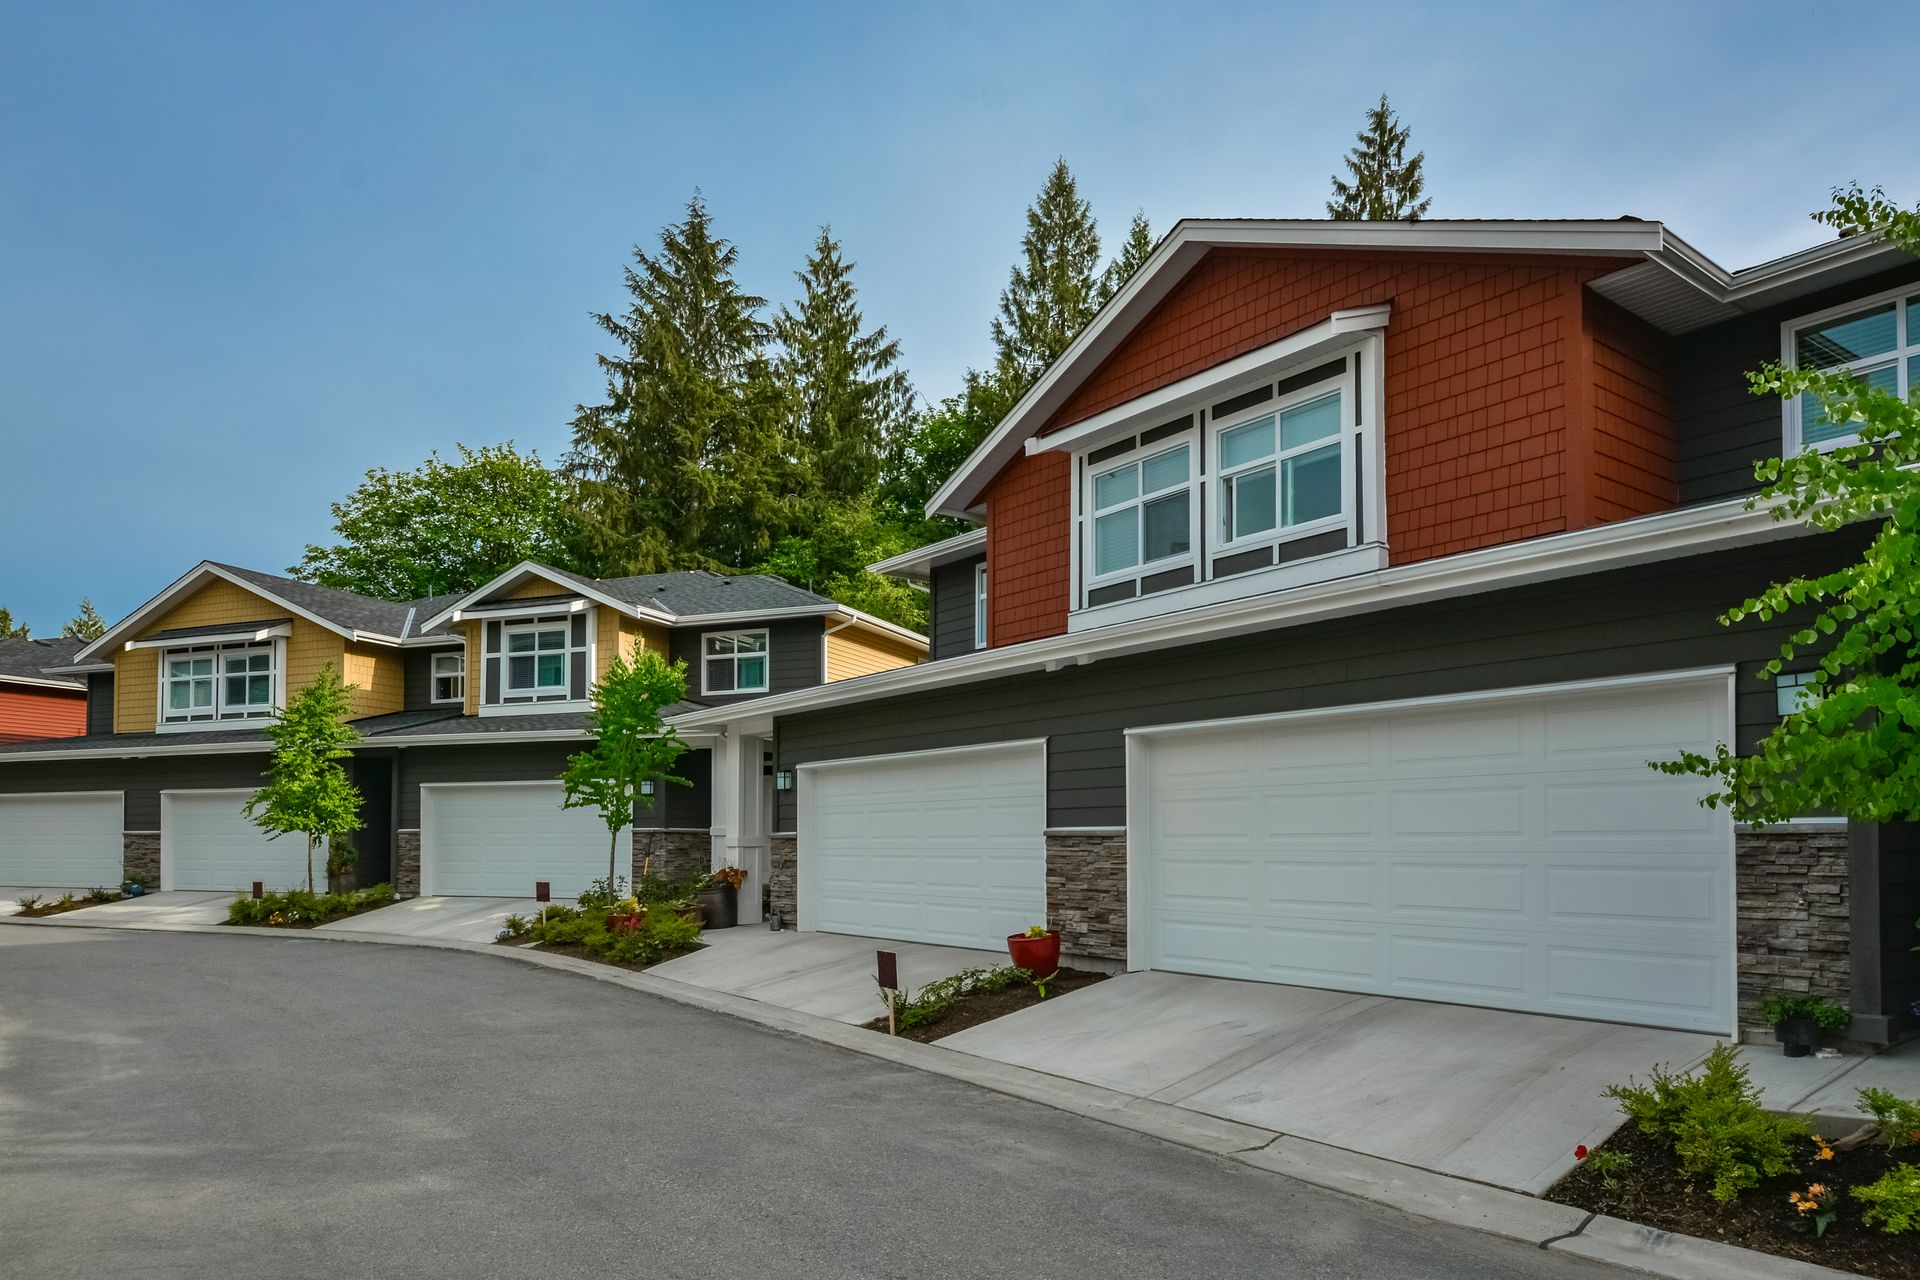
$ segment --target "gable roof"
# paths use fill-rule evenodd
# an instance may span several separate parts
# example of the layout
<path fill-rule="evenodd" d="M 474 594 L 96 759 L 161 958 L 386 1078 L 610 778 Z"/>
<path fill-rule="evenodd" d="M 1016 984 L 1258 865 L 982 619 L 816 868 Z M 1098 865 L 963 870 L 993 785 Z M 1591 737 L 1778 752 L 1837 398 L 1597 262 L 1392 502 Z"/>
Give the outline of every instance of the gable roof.
<path fill-rule="evenodd" d="M 69 676 L 49 674 L 47 669 L 67 665 L 87 642 L 77 637 L 59 637 L 51 639 L 30 639 L 12 638 L 0 639 L 0 682 L 70 690 L 83 690 L 86 686 L 84 680 Z"/>
<path fill-rule="evenodd" d="M 1628 217 L 1608 220 L 1424 220 L 1415 222 L 1237 219 L 1185 219 L 1172 228 L 1129 281 L 1100 310 L 926 505 L 928 516 L 972 515 L 986 486 L 1099 366 L 1209 252 L 1217 248 L 1278 248 L 1439 253 L 1508 253 L 1634 260 L 1590 284 L 1595 291 L 1668 333 L 1683 333 L 1871 272 L 1902 251 L 1881 240 L 1865 237 L 1837 240 L 1739 271 L 1729 271 L 1704 256 L 1658 222 Z"/>

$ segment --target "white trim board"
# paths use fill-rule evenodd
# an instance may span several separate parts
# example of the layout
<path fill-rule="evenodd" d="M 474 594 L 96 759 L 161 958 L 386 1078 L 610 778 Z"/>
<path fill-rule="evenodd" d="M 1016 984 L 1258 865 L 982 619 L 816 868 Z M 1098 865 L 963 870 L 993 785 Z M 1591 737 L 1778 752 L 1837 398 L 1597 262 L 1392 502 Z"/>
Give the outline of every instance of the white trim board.
<path fill-rule="evenodd" d="M 843 757 L 795 764 L 796 771 L 889 763 L 954 755 L 976 754 L 990 751 L 1020 748 L 1045 748 L 1047 740 L 1044 736 L 941 748 L 884 753 L 853 757 Z"/>

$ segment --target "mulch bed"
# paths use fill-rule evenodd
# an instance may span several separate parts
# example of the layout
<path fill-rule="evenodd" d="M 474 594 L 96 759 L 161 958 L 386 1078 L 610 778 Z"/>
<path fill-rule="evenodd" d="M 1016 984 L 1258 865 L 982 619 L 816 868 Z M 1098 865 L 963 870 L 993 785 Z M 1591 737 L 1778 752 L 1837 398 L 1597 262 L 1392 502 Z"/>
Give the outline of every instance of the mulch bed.
<path fill-rule="evenodd" d="M 957 999 L 947 1013 L 938 1022 L 900 1033 L 901 1037 L 924 1043 L 930 1043 L 957 1032 L 1036 1005 L 1041 1002 L 1032 986 L 1023 984 L 995 992 L 969 994 Z M 1048 999 L 1055 999 L 1066 993 L 1092 985 L 1112 975 L 1063 967 L 1048 985 Z M 868 1029 L 887 1032 L 887 1020 L 884 1015 L 867 1024 Z"/>
<path fill-rule="evenodd" d="M 27 918 L 41 918 L 125 899 L 125 895 L 116 892 L 112 896 L 96 900 L 82 897 L 66 903 L 61 902 L 57 899 L 42 899 L 32 906 L 16 912 L 17 916 Z"/>
<path fill-rule="evenodd" d="M 1920 1147 L 1891 1153 L 1878 1141 L 1850 1146 L 1851 1140 L 1834 1142 L 1835 1157 L 1830 1162 L 1804 1158 L 1801 1172 L 1766 1181 L 1725 1207 L 1712 1199 L 1704 1185 L 1689 1186 L 1676 1157 L 1662 1141 L 1642 1134 L 1629 1122 L 1597 1149 L 1624 1151 L 1634 1157 L 1633 1169 L 1616 1178 L 1617 1190 L 1609 1191 L 1595 1172 L 1583 1164 L 1546 1191 L 1547 1199 L 1661 1229 L 1718 1241 L 1887 1280 L 1920 1278 L 1920 1235 L 1890 1236 L 1860 1220 L 1865 1205 L 1851 1196 L 1848 1189 L 1872 1183 L 1897 1164 L 1920 1162 Z M 1821 1238 L 1792 1229 L 1802 1218 L 1788 1202 L 1789 1193 L 1803 1190 L 1816 1181 L 1836 1190 L 1839 1215 Z"/>
<path fill-rule="evenodd" d="M 552 944 L 536 943 L 526 937 L 496 939 L 496 945 L 528 949 L 590 961 L 610 967 L 621 968 L 631 972 L 640 972 L 700 950 L 702 945 L 647 963 L 629 963 L 603 958 L 581 944 Z"/>
<path fill-rule="evenodd" d="M 296 921 L 284 921 L 277 924 L 265 922 L 251 922 L 236 927 L 266 928 L 292 930 L 309 930 L 324 924 L 330 924 L 394 904 L 392 899 L 384 902 L 370 903 L 331 915 L 323 920 L 304 919 Z M 232 925 L 233 921 L 229 920 L 220 923 Z"/>

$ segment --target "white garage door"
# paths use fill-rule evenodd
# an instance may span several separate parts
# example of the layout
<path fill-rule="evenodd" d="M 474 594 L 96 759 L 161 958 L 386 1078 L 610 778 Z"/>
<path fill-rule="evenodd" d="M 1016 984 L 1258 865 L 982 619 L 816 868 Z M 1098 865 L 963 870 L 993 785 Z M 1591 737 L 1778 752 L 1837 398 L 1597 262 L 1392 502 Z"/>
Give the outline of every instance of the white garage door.
<path fill-rule="evenodd" d="M 77 888 L 117 887 L 122 879 L 122 792 L 0 796 L 0 885 L 23 887 Z"/>
<path fill-rule="evenodd" d="M 607 876 L 609 835 L 596 809 L 562 809 L 563 788 L 556 781 L 501 784 L 438 784 L 422 786 L 422 894 L 532 898 L 536 881 L 548 881 L 554 897 L 574 897 L 592 881 Z M 623 840 L 618 876 L 631 876 L 630 844 Z"/>
<path fill-rule="evenodd" d="M 247 890 L 257 880 L 270 890 L 307 887 L 306 837 L 294 833 L 273 840 L 242 811 L 252 789 L 220 790 L 169 791 L 161 792 L 162 888 L 173 890 Z M 313 885 L 319 892 L 327 889 L 324 843 L 313 854 Z"/>
<path fill-rule="evenodd" d="M 801 769 L 798 924 L 805 929 L 1000 950 L 1008 935 L 1045 919 L 1045 763 L 1043 743 L 1033 742 L 805 766 Z"/>
<path fill-rule="evenodd" d="M 1715 674 L 1383 710 L 1295 717 L 1133 735 L 1134 898 L 1147 906 L 1138 931 L 1156 968 L 1726 1033 L 1733 1026 L 1732 828 L 1727 814 L 1699 807 L 1700 782 L 1657 774 L 1645 762 L 1687 748 L 1704 751 L 1730 737 L 1729 677 Z"/>

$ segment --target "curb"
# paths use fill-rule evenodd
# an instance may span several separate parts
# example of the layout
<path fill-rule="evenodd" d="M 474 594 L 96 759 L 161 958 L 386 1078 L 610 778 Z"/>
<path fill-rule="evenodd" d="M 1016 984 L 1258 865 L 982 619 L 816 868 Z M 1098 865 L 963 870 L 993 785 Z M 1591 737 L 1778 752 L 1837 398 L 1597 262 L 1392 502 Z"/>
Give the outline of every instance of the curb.
<path fill-rule="evenodd" d="M 1098 1121 L 1422 1218 L 1673 1280 L 1857 1280 L 1852 1273 L 1635 1224 L 1513 1191 L 1179 1108 L 1098 1086 L 897 1037 L 731 994 L 575 958 L 488 943 L 355 931 L 332 932 L 202 924 L 120 924 L 50 917 L 37 919 L 0 918 L 0 925 L 306 939 L 468 953 L 541 967 L 625 988 Z"/>

